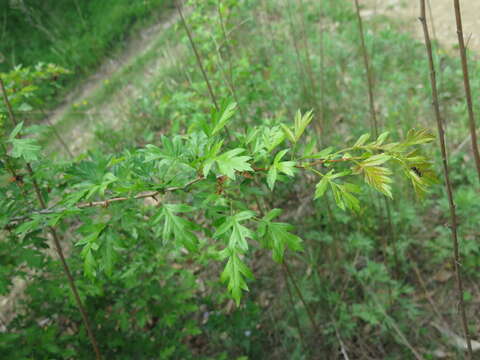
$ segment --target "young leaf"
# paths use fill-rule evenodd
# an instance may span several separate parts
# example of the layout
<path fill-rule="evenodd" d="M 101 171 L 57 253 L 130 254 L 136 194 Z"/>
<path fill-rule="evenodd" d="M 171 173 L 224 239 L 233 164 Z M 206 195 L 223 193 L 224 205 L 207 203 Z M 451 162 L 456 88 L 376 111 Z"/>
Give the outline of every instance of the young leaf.
<path fill-rule="evenodd" d="M 298 110 L 295 116 L 294 124 L 295 140 L 295 144 L 300 138 L 308 125 L 309 125 L 313 118 L 313 110 L 311 110 L 306 113 L 302 116 L 300 110 Z"/>
<path fill-rule="evenodd" d="M 224 128 L 227 123 L 232 117 L 235 113 L 237 104 L 235 103 L 230 103 L 224 107 L 222 112 L 218 119 L 217 121 L 216 119 L 211 135 L 215 135 L 216 134 Z"/>
<path fill-rule="evenodd" d="M 371 186 L 377 190 L 381 192 L 387 196 L 392 197 L 391 189 L 390 185 L 393 181 L 390 176 L 392 174 L 391 170 L 381 165 L 388 161 L 391 157 L 385 154 L 380 154 L 369 157 L 358 164 L 355 168 L 355 172 L 364 174 L 366 182 Z"/>
<path fill-rule="evenodd" d="M 292 143 L 296 143 L 296 140 L 294 135 L 290 129 L 286 125 L 282 124 L 280 124 L 281 127 L 285 135 Z"/>

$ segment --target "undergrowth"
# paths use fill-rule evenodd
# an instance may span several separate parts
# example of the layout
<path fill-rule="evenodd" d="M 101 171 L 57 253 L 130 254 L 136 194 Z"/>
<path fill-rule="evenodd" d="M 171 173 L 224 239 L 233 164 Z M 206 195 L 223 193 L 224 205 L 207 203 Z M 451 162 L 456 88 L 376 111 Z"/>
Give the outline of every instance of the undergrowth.
<path fill-rule="evenodd" d="M 1 335 L 0 350 L 14 358 L 91 358 L 88 337 L 55 257 L 45 255 L 50 239 L 41 232 L 43 224 L 55 225 L 62 236 L 84 305 L 93 325 L 98 342 L 105 358 L 305 359 L 340 358 L 390 359 L 433 358 L 440 351 L 461 359 L 463 352 L 447 343 L 434 323 L 462 335 L 457 313 L 447 201 L 444 189 L 433 173 L 440 173 L 439 152 L 428 144 L 429 132 L 411 132 L 415 128 L 433 128 L 429 82 L 424 46 L 382 18 L 365 21 L 365 39 L 374 75 L 376 108 L 382 140 L 362 135 L 370 131 L 367 88 L 354 9 L 348 1 L 189 1 L 192 11 L 185 17 L 213 93 L 212 97 L 181 22 L 171 32 L 184 50 L 177 52 L 178 58 L 156 72 L 122 108 L 121 122 L 104 119 L 99 126 L 87 122 L 96 133 L 88 151 L 71 160 L 54 163 L 26 151 L 13 153 L 15 169 L 25 160 L 34 161 L 35 176 L 54 212 L 22 219 L 17 228 L 9 229 L 1 243 L 3 293 L 14 275 L 28 279 L 27 295 Z M 452 182 L 455 189 L 467 309 L 472 334 L 479 334 L 479 323 L 474 321 L 480 253 L 477 226 L 480 214 L 476 198 L 478 183 L 464 139 L 467 133 L 458 62 L 435 45 L 435 61 L 440 67 L 439 90 L 448 138 Z M 10 212 L 1 216 L 2 226 L 37 209 L 29 199 L 12 205 L 12 194 L 21 199 L 21 187 L 4 170 L 2 200 Z M 383 167 L 399 155 L 385 144 L 406 142 L 415 137 L 424 154 L 407 152 L 393 172 Z M 129 197 L 148 191 L 156 193 L 143 199 L 105 202 L 108 198 Z M 380 195 L 393 196 L 389 216 Z M 368 161 L 373 158 L 374 178 L 368 176 Z M 148 63 L 156 53 L 149 53 L 139 64 Z M 472 86 L 476 93 L 480 84 L 473 75 Z M 312 171 L 305 162 L 318 160 Z M 474 74 L 480 67 L 472 61 Z"/>

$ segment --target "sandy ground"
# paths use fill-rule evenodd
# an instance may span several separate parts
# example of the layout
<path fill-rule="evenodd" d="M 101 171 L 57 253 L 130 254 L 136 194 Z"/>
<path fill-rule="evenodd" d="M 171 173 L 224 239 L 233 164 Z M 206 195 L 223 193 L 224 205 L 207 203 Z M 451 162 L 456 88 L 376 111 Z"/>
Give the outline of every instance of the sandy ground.
<path fill-rule="evenodd" d="M 363 6 L 362 15 L 368 17 L 377 14 L 385 15 L 394 18 L 400 17 L 404 22 L 405 30 L 411 32 L 417 37 L 423 39 L 423 35 L 418 18 L 420 13 L 418 0 L 360 0 Z M 431 25 L 432 35 L 446 47 L 452 48 L 458 43 L 454 10 L 453 4 L 453 0 L 427 0 L 427 12 L 428 19 Z M 480 52 L 480 0 L 460 0 L 461 7 L 464 36 L 469 48 Z"/>

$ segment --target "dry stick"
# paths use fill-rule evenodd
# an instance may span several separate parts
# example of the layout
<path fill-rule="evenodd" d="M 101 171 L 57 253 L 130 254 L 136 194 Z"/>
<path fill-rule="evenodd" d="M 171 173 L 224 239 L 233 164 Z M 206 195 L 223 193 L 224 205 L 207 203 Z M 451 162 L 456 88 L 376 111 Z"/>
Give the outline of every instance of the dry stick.
<path fill-rule="evenodd" d="M 302 36 L 303 45 L 305 50 L 306 67 L 306 71 L 311 87 L 311 98 L 313 103 L 312 105 L 316 110 L 317 113 L 319 113 L 316 94 L 318 93 L 315 79 L 311 62 L 310 50 L 306 32 L 306 26 L 304 17 L 305 13 L 304 5 L 303 0 L 298 0 L 298 4 L 300 8 L 300 21 Z M 320 115 L 319 118 L 314 124 L 316 130 L 318 135 L 323 139 L 324 130 L 323 119 Z"/>
<path fill-rule="evenodd" d="M 466 49 L 463 34 L 463 30 L 460 6 L 459 0 L 454 0 L 454 4 L 458 39 L 461 62 L 463 74 L 463 79 L 468 112 L 469 126 L 473 153 L 478 176 L 480 181 L 480 155 L 478 147 L 474 114 L 473 108 L 471 88 L 470 86 L 469 73 L 467 59 Z"/>
<path fill-rule="evenodd" d="M 229 78 L 227 82 L 230 86 L 232 94 L 235 100 L 238 105 L 241 115 L 244 121 L 248 120 L 246 119 L 245 113 L 243 109 L 243 105 L 239 102 L 236 89 L 234 85 L 233 78 L 233 67 L 231 59 L 233 54 L 230 47 L 229 40 L 226 30 L 221 9 L 221 0 L 218 0 L 217 5 L 217 9 L 219 17 L 222 33 L 224 39 L 225 47 L 227 51 L 228 66 L 229 72 Z M 221 55 L 220 58 L 222 61 Z"/>
<path fill-rule="evenodd" d="M 374 102 L 373 89 L 373 80 L 372 73 L 370 68 L 368 56 L 365 41 L 363 29 L 363 24 L 358 0 L 355 0 L 356 11 L 358 22 L 361 43 L 361 47 L 364 64 L 366 72 L 366 76 L 368 85 L 368 92 L 370 109 L 371 117 L 371 128 L 373 129 L 375 138 L 379 137 L 378 136 L 378 126 L 377 122 Z"/>
<path fill-rule="evenodd" d="M 346 347 L 341 337 L 337 327 L 335 321 L 331 315 L 331 320 L 333 324 L 337 339 L 339 342 L 341 350 L 344 360 L 350 360 L 348 354 L 346 350 Z"/>
<path fill-rule="evenodd" d="M 285 269 L 283 267 L 282 272 L 283 276 L 285 285 L 286 286 L 289 298 L 289 301 L 291 305 L 294 315 L 295 322 L 300 339 L 304 353 L 307 353 L 307 346 L 306 348 L 303 332 L 301 328 L 298 316 L 294 303 L 293 298 Z"/>
<path fill-rule="evenodd" d="M 57 253 L 60 258 L 63 268 L 68 280 L 71 289 L 74 295 L 75 300 L 79 309 L 90 340 L 95 353 L 97 360 L 101 359 L 99 348 L 89 322 L 88 316 L 78 293 L 72 274 L 64 256 L 60 241 L 55 229 L 51 226 L 47 226 L 48 229 L 53 239 Z M 47 205 L 44 199 L 39 186 L 35 178 L 33 170 L 30 163 L 26 162 L 26 167 L 34 188 L 39 204 L 42 209 L 47 209 Z M 3 99 L 8 111 L 10 119 L 15 127 L 18 123 L 13 113 L 11 105 L 2 79 L 0 77 L 0 85 L 3 95 Z"/>
<path fill-rule="evenodd" d="M 202 63 L 201 58 L 197 49 L 191 33 L 189 28 L 184 17 L 181 7 L 181 5 L 176 4 L 177 10 L 181 18 L 182 23 L 186 31 L 190 43 L 195 55 L 197 61 L 197 65 L 198 65 L 201 71 L 203 77 L 208 89 L 209 94 L 214 105 L 217 111 L 220 109 L 208 78 Z"/>
<path fill-rule="evenodd" d="M 452 186 L 450 181 L 446 147 L 445 140 L 445 135 L 442 123 L 439 106 L 436 76 L 431 43 L 427 24 L 425 6 L 425 0 L 420 0 L 420 20 L 422 24 L 424 35 L 430 73 L 430 77 L 433 105 L 437 126 L 441 152 L 446 191 L 447 191 L 450 213 L 450 226 L 454 251 L 453 258 L 457 287 L 457 292 L 463 329 L 467 344 L 468 352 L 468 358 L 472 360 L 473 356 L 472 349 L 463 297 L 463 283 L 460 271 L 460 265 L 459 242 L 457 232 L 457 218 L 453 194 Z"/>
<path fill-rule="evenodd" d="M 284 0 L 288 14 L 289 23 L 290 29 L 290 33 L 291 37 L 294 47 L 296 58 L 296 60 L 300 75 L 302 84 L 302 87 L 305 94 L 307 90 L 307 89 L 304 78 L 304 73 L 305 71 L 301 57 L 298 43 L 295 30 L 295 25 L 291 14 L 292 12 L 289 5 L 289 0 Z"/>
<path fill-rule="evenodd" d="M 430 18 L 432 31 L 433 38 L 436 42 L 438 39 L 436 32 L 434 21 L 433 13 L 431 5 L 431 1 L 429 0 L 427 0 L 427 3 L 429 15 Z"/>

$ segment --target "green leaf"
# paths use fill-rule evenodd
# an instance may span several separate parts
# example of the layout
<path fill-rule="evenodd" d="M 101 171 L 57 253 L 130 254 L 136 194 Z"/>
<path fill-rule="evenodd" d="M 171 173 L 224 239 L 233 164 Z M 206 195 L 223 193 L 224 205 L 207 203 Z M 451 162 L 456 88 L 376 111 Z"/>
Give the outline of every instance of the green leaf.
<path fill-rule="evenodd" d="M 193 223 L 182 217 L 177 216 L 176 213 L 183 213 L 191 211 L 193 209 L 186 205 L 180 204 L 164 204 L 161 212 L 157 219 L 154 220 L 154 223 L 158 223 L 162 218 L 164 221 L 162 235 L 164 241 L 169 241 L 172 237 L 179 241 L 185 248 L 191 252 L 197 251 L 197 246 L 198 240 L 196 236 L 192 231 L 195 227 Z"/>
<path fill-rule="evenodd" d="M 269 218 L 271 215 L 269 216 L 265 216 L 261 221 L 259 228 L 259 233 L 262 238 L 262 242 L 263 246 L 272 251 L 272 256 L 273 260 L 280 263 L 283 262 L 284 253 L 287 248 L 293 251 L 299 251 L 303 250 L 302 242 L 301 238 L 291 233 L 292 226 L 289 224 L 278 222 L 271 222 Z"/>
<path fill-rule="evenodd" d="M 328 187 L 329 183 L 329 178 L 326 174 L 326 176 L 322 177 L 320 181 L 317 183 L 315 193 L 314 199 L 317 199 L 322 197 L 325 193 Z"/>
<path fill-rule="evenodd" d="M 290 150 L 284 149 L 276 154 L 273 164 L 271 165 L 267 174 L 267 183 L 270 189 L 273 190 L 277 177 L 277 173 L 283 173 L 289 176 L 294 176 L 296 161 L 290 161 L 280 162 L 284 155 Z"/>
<path fill-rule="evenodd" d="M 230 230 L 231 231 L 228 243 L 228 247 L 231 249 L 238 249 L 245 253 L 248 249 L 248 245 L 247 238 L 252 238 L 252 232 L 247 228 L 240 223 L 251 218 L 255 215 L 252 211 L 243 211 L 234 215 L 226 217 L 222 225 L 219 226 L 213 236 L 218 237 Z"/>
<path fill-rule="evenodd" d="M 349 183 L 339 183 L 334 181 L 334 179 L 348 175 L 351 172 L 347 171 L 338 173 L 334 173 L 334 170 L 332 170 L 327 174 L 325 174 L 316 186 L 315 199 L 322 197 L 325 193 L 329 184 L 333 193 L 336 204 L 343 210 L 347 208 L 356 211 L 360 211 L 360 201 L 352 194 L 360 192 L 360 188 L 356 185 Z"/>
<path fill-rule="evenodd" d="M 227 287 L 232 297 L 235 301 L 238 307 L 240 303 L 242 292 L 241 290 L 248 291 L 248 287 L 246 283 L 245 278 L 253 279 L 253 275 L 251 271 L 240 258 L 238 253 L 236 250 L 229 248 L 228 251 L 228 261 L 222 273 L 220 278 L 222 282 L 228 282 Z"/>
<path fill-rule="evenodd" d="M 18 134 L 21 130 L 23 127 L 24 122 L 23 121 L 21 122 L 15 126 L 15 127 L 12 131 L 9 136 L 9 141 L 10 141 L 16 138 Z"/>
<path fill-rule="evenodd" d="M 216 157 L 215 160 L 218 166 L 219 171 L 221 175 L 225 175 L 231 179 L 235 180 L 235 172 L 238 171 L 253 171 L 253 170 L 248 162 L 251 158 L 250 156 L 236 156 L 246 150 L 240 148 L 236 148 Z"/>
<path fill-rule="evenodd" d="M 283 131 L 285 135 L 292 143 L 296 143 L 295 137 L 292 131 L 286 125 L 282 124 L 280 124 L 281 128 Z"/>
<path fill-rule="evenodd" d="M 96 262 L 94 257 L 93 252 L 97 251 L 99 247 L 98 240 L 104 231 L 107 225 L 106 223 L 99 223 L 85 226 L 85 231 L 88 231 L 88 235 L 87 235 L 75 244 L 75 246 L 83 246 L 81 253 L 80 253 L 84 261 L 84 271 L 85 275 L 91 278 L 96 277 Z"/>
<path fill-rule="evenodd" d="M 273 191 L 274 187 L 277 177 L 277 170 L 275 164 L 272 164 L 267 174 L 267 184 L 271 191 Z"/>
<path fill-rule="evenodd" d="M 379 146 L 380 144 L 381 146 L 388 137 L 390 132 L 386 131 L 384 132 L 378 136 L 377 141 L 376 139 L 375 145 Z"/>
<path fill-rule="evenodd" d="M 286 174 L 286 175 L 291 177 L 294 176 L 296 168 L 295 169 L 296 163 L 295 161 L 286 161 L 284 162 L 280 162 L 277 164 L 277 168 L 279 172 Z"/>
<path fill-rule="evenodd" d="M 357 141 L 353 146 L 354 148 L 363 146 L 370 137 L 370 134 L 368 133 L 364 133 L 366 134 L 361 135 Z"/>
<path fill-rule="evenodd" d="M 29 162 L 38 160 L 38 158 L 41 148 L 37 143 L 35 139 L 28 138 L 22 139 L 15 139 L 17 138 L 9 140 L 13 147 L 10 155 L 15 158 L 23 157 L 25 161 Z"/>

